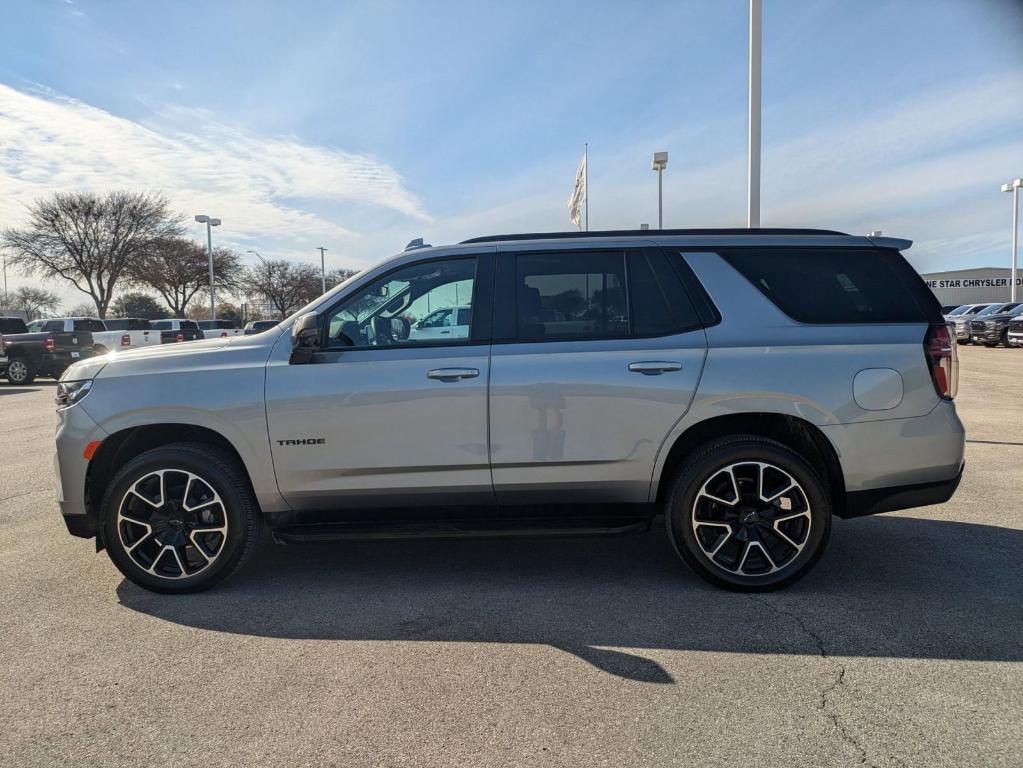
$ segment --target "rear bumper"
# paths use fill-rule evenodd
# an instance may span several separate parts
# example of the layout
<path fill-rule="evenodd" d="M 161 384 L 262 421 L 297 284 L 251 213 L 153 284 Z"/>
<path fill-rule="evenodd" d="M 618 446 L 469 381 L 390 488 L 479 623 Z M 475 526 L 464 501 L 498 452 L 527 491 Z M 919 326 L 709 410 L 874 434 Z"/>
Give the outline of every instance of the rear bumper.
<path fill-rule="evenodd" d="M 838 516 L 845 518 L 852 518 L 905 509 L 944 503 L 952 497 L 960 483 L 965 463 L 955 477 L 949 480 L 912 485 L 897 486 L 847 493 L 845 508 Z"/>

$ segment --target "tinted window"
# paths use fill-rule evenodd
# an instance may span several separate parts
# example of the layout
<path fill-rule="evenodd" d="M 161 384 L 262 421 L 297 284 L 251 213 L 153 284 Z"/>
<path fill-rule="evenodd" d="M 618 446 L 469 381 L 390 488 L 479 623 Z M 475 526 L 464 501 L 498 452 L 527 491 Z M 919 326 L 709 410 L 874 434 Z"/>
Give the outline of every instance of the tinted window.
<path fill-rule="evenodd" d="M 625 289 L 625 267 L 624 252 L 520 254 L 516 256 L 515 283 L 515 297 L 517 337 L 524 340 L 621 337 L 629 334 L 629 312 Z"/>
<path fill-rule="evenodd" d="M 657 251 L 634 251 L 629 256 L 629 303 L 632 310 L 632 334 L 639 336 L 664 335 L 698 327 L 700 322 L 681 284 L 664 259 L 664 255 Z"/>
<path fill-rule="evenodd" d="M 824 250 L 810 249 L 788 250 L 779 249 L 749 250 L 724 251 L 721 255 L 788 316 L 804 323 L 851 323 L 930 322 L 932 313 L 940 320 L 940 307 L 924 283 L 895 251 L 878 251 L 866 249 Z"/>
<path fill-rule="evenodd" d="M 13 334 L 26 332 L 27 330 L 25 322 L 18 318 L 0 318 L 0 333 Z"/>
<path fill-rule="evenodd" d="M 182 330 L 193 330 L 197 331 L 200 329 L 194 321 L 181 321 L 178 327 Z"/>
<path fill-rule="evenodd" d="M 151 323 L 151 328 L 158 330 L 167 330 L 171 329 L 171 325 L 170 321 L 158 321 Z"/>
<path fill-rule="evenodd" d="M 106 326 L 104 325 L 103 321 L 96 319 L 80 319 L 73 321 L 73 330 L 76 331 L 101 332 L 107 330 Z"/>
<path fill-rule="evenodd" d="M 42 329 L 47 332 L 63 332 L 65 325 L 64 321 L 60 320 L 52 320 L 46 322 Z"/>
<path fill-rule="evenodd" d="M 472 303 L 475 282 L 476 258 L 429 261 L 400 268 L 376 280 L 344 300 L 328 314 L 326 347 L 334 348 L 457 343 L 469 340 L 471 319 L 471 306 L 465 326 L 454 326 L 454 308 Z"/>
<path fill-rule="evenodd" d="M 113 330 L 122 331 L 127 330 L 131 331 L 142 330 L 148 330 L 152 327 L 148 320 L 140 318 L 119 318 L 117 319 L 109 319 L 104 321 L 107 330 Z"/>

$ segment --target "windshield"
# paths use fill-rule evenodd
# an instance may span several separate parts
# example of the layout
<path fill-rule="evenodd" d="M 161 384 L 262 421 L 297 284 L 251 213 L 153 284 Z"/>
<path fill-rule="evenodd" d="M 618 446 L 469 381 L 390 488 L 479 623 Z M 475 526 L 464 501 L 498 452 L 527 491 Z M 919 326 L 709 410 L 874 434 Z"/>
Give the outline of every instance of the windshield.
<path fill-rule="evenodd" d="M 957 316 L 961 315 L 966 314 L 972 309 L 972 305 L 963 305 L 946 314 L 949 316 Z"/>
<path fill-rule="evenodd" d="M 999 312 L 1005 307 L 1010 306 L 1006 304 L 992 304 L 985 309 L 977 313 L 975 317 L 981 317 L 990 315 L 995 314 Z"/>

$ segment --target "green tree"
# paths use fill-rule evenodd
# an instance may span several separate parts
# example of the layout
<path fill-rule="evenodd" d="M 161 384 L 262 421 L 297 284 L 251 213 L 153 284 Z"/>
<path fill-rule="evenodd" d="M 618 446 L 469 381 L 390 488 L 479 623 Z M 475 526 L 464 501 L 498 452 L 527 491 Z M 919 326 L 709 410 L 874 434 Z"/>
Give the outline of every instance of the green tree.
<path fill-rule="evenodd" d="M 112 303 L 112 310 L 115 317 L 122 317 L 143 318 L 152 320 L 166 318 L 170 316 L 169 312 L 155 299 L 151 296 L 140 292 L 131 292 L 121 296 Z"/>

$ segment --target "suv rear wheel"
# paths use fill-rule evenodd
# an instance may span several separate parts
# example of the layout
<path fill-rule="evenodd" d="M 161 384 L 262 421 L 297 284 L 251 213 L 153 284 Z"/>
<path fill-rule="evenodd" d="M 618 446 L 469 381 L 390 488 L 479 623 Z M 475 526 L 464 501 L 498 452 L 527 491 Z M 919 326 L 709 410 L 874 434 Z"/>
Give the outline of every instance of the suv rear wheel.
<path fill-rule="evenodd" d="M 796 453 L 778 442 L 750 434 L 712 440 L 697 450 L 681 467 L 666 502 L 666 519 L 670 540 L 682 560 L 700 577 L 716 585 L 736 591 L 768 591 L 788 585 L 805 575 L 822 555 L 830 533 L 831 505 L 825 484 L 813 468 Z"/>
<path fill-rule="evenodd" d="M 239 568 L 254 549 L 261 529 L 261 515 L 243 469 L 230 454 L 213 446 L 196 443 L 185 443 L 148 450 L 123 466 L 109 485 L 102 503 L 103 539 L 110 558 L 123 575 L 141 587 L 155 592 L 178 593 L 201 591 L 215 585 Z"/>

